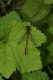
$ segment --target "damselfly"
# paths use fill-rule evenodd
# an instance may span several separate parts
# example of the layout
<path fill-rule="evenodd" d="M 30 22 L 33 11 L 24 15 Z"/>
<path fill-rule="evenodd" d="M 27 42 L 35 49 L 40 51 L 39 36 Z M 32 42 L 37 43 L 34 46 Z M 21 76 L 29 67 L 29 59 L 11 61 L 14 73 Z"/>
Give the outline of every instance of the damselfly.
<path fill-rule="evenodd" d="M 28 37 L 30 33 L 31 28 L 29 27 L 31 26 L 26 26 L 25 30 L 26 32 L 26 40 L 25 51 L 25 55 L 28 54 Z"/>
<path fill-rule="evenodd" d="M 25 33 L 20 39 L 18 42 L 18 44 L 24 40 L 25 39 L 26 40 L 25 47 L 25 55 L 29 54 L 28 53 L 28 40 L 30 35 L 30 37 L 32 42 L 35 44 L 35 41 L 32 34 L 31 33 L 31 27 L 30 26 L 26 26 L 25 29 Z"/>

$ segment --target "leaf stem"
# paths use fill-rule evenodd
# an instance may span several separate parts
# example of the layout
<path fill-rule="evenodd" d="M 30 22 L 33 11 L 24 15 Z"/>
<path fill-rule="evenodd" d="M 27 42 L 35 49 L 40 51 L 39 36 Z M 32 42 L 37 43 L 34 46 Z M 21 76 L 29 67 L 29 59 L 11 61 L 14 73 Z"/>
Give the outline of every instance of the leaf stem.
<path fill-rule="evenodd" d="M 49 66 L 47 66 L 51 74 L 53 75 L 53 73 Z"/>

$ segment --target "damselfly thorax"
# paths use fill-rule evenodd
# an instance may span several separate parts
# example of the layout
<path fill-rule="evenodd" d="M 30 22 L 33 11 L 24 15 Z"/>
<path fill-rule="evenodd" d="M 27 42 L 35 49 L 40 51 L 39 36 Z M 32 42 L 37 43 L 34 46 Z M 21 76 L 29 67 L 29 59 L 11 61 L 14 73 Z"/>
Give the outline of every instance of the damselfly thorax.
<path fill-rule="evenodd" d="M 26 26 L 25 29 L 26 34 L 29 34 L 31 30 L 31 27 L 30 26 Z"/>

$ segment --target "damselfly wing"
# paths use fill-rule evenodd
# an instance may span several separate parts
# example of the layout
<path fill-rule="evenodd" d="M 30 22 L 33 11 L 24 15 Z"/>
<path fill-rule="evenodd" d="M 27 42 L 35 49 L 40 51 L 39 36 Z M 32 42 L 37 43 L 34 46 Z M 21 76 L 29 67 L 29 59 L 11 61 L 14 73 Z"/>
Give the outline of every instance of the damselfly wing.
<path fill-rule="evenodd" d="M 24 41 L 24 38 L 26 42 L 25 45 L 25 55 L 29 54 L 28 53 L 28 40 L 30 35 L 30 37 L 32 42 L 35 43 L 35 41 L 32 34 L 31 33 L 31 27 L 30 26 L 26 26 L 25 28 L 25 32 L 23 36 L 22 36 L 18 42 L 18 44 L 19 44 Z"/>

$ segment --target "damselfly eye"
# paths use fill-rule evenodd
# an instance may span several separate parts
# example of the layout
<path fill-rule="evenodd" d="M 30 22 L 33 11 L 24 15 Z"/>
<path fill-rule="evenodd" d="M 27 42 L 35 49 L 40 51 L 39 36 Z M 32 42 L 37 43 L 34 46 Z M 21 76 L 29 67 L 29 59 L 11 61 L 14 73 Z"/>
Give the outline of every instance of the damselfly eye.
<path fill-rule="evenodd" d="M 25 27 L 26 33 L 30 33 L 31 29 L 31 27 L 29 26 L 27 26 Z"/>

